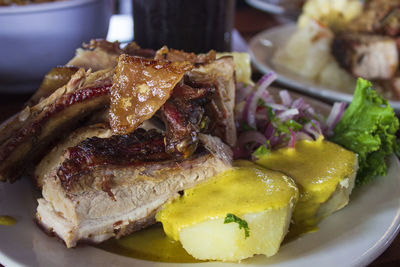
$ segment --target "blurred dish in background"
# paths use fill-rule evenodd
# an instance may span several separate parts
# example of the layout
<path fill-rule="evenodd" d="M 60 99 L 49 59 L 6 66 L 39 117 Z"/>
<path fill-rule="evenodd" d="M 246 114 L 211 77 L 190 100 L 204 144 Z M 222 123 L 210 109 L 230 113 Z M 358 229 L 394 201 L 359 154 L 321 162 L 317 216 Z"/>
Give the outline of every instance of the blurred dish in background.
<path fill-rule="evenodd" d="M 57 65 L 64 65 L 75 53 L 76 47 L 80 47 L 83 42 L 87 42 L 93 38 L 106 38 L 110 17 L 112 13 L 112 0 L 69 0 L 48 3 L 17 6 L 0 7 L 0 58 L 0 92 L 15 93 L 31 92 L 37 89 L 44 75 L 52 68 Z"/>
<path fill-rule="evenodd" d="M 297 25 L 282 26 L 264 32 L 253 39 L 252 46 L 253 58 L 257 66 L 265 72 L 267 67 L 278 70 L 280 81 L 310 94 L 333 100 L 350 101 L 357 76 L 373 81 L 376 89 L 387 99 L 392 100 L 391 105 L 400 113 L 400 75 L 399 46 L 397 40 L 400 35 L 400 4 L 398 0 L 370 0 L 366 4 L 359 0 L 339 0 L 335 1 L 315 0 L 308 0 L 304 6 L 303 12 L 299 18 Z M 269 58 L 262 59 L 266 53 Z"/>
<path fill-rule="evenodd" d="M 296 32 L 297 28 L 296 24 L 288 24 L 266 30 L 260 33 L 251 39 L 249 43 L 249 48 L 252 60 L 256 68 L 263 73 L 266 73 L 273 69 L 277 74 L 277 81 L 297 91 L 331 101 L 344 101 L 351 102 L 353 91 L 341 91 L 336 88 L 329 87 L 312 78 L 299 75 L 281 65 L 273 63 L 273 59 L 279 47 L 283 47 L 287 44 L 292 35 Z M 396 113 L 400 113 L 400 101 L 389 101 L 390 105 L 395 109 Z M 332 80 L 341 80 L 344 78 L 331 76 Z M 318 55 L 313 58 L 319 61 Z M 306 64 L 304 64 L 302 68 L 307 68 Z M 350 88 L 341 88 L 345 90 Z"/>
<path fill-rule="evenodd" d="M 24 5 L 40 3 L 50 2 L 59 1 L 65 1 L 63 0 L 0 0 L 0 6 L 20 5 Z"/>
<path fill-rule="evenodd" d="M 278 15 L 286 15 L 290 17 L 297 18 L 301 12 L 302 6 L 304 4 L 305 0 L 246 0 L 247 3 L 251 6 L 266 12 Z"/>

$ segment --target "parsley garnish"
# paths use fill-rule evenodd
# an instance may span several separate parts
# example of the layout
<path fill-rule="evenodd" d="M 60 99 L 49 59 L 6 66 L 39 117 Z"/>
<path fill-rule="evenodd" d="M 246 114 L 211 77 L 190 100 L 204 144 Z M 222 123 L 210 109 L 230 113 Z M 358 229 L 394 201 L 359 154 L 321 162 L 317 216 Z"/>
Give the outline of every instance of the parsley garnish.
<path fill-rule="evenodd" d="M 268 154 L 272 151 L 271 150 L 270 140 L 267 140 L 266 145 L 262 145 L 257 148 L 252 154 L 253 157 L 259 158 L 264 155 Z"/>
<path fill-rule="evenodd" d="M 249 237 L 249 234 L 250 230 L 248 226 L 248 224 L 245 220 L 241 219 L 235 215 L 230 213 L 228 213 L 225 218 L 224 220 L 224 224 L 230 223 L 233 222 L 237 223 L 239 225 L 239 229 L 242 229 L 243 227 L 245 234 L 245 238 Z"/>

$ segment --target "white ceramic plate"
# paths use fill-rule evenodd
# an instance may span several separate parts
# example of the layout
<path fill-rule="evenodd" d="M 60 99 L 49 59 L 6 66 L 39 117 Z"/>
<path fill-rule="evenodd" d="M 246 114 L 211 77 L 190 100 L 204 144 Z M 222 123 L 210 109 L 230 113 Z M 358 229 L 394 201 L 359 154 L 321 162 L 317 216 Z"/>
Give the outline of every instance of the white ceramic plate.
<path fill-rule="evenodd" d="M 252 38 L 249 44 L 249 48 L 253 63 L 261 72 L 265 73 L 273 69 L 277 74 L 277 80 L 281 83 L 300 92 L 332 101 L 343 101 L 350 102 L 352 98 L 351 94 L 340 92 L 316 82 L 316 81 L 299 76 L 280 66 L 277 66 L 272 63 L 272 58 L 278 47 L 282 47 L 296 30 L 296 24 L 287 24 L 285 25 L 275 27 L 262 32 Z M 398 114 L 400 111 L 400 101 L 389 101 L 391 105 Z M 271 46 L 263 45 L 267 39 L 271 44 Z"/>
<path fill-rule="evenodd" d="M 319 226 L 320 230 L 306 235 L 282 247 L 277 255 L 269 259 L 259 256 L 243 262 L 248 266 L 266 265 L 275 267 L 292 266 L 365 266 L 381 254 L 389 245 L 395 237 L 399 230 L 400 218 L 400 163 L 393 155 L 389 161 L 389 167 L 387 176 L 378 178 L 373 182 L 353 192 L 350 203 L 347 207 L 324 220 Z M 0 263 L 8 267 L 15 266 L 129 266 L 157 266 L 162 267 L 175 266 L 178 264 L 167 264 L 143 261 L 112 254 L 90 246 L 84 246 L 73 249 L 68 249 L 55 238 L 49 237 L 37 227 L 32 220 L 37 205 L 36 200 L 39 194 L 28 179 L 23 179 L 13 184 L 0 184 L 0 214 L 14 216 L 17 220 L 17 224 L 13 226 L 0 226 Z M 179 266 L 203 267 L 220 266 L 224 263 L 183 264 Z"/>
<path fill-rule="evenodd" d="M 264 0 L 246 0 L 247 4 L 248 4 L 253 7 L 266 12 L 279 15 L 283 14 L 285 11 L 285 9 L 284 8 L 280 6 L 269 2 L 270 1 Z"/>

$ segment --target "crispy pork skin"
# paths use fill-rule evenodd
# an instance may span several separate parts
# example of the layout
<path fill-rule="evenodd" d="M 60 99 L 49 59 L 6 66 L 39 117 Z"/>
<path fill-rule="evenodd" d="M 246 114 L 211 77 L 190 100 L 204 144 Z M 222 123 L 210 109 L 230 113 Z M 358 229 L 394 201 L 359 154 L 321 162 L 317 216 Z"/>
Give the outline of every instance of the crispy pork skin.
<path fill-rule="evenodd" d="M 364 34 L 352 34 L 343 34 L 335 36 L 335 38 L 332 44 L 332 53 L 340 65 L 355 76 L 359 76 L 368 79 L 388 79 L 394 76 L 399 64 L 398 59 L 399 56 L 395 39 L 388 37 Z"/>
<path fill-rule="evenodd" d="M 128 136 L 115 136 L 110 139 L 90 138 L 69 150 L 68 155 L 61 156 L 54 154 L 59 158 L 58 162 L 52 162 L 53 168 L 43 180 L 43 198 L 38 200 L 39 204 L 36 217 L 37 222 L 50 232 L 54 233 L 64 241 L 67 247 L 75 247 L 79 241 L 101 242 L 112 237 L 120 237 L 154 223 L 154 215 L 163 204 L 178 196 L 178 192 L 186 189 L 223 171 L 227 170 L 231 167 L 232 155 L 231 149 L 217 137 L 200 134 L 200 145 L 196 152 L 186 160 L 169 159 L 169 155 L 159 147 L 151 148 L 160 137 L 159 133 L 152 131 L 139 130 L 140 138 L 129 141 L 125 140 Z M 69 169 L 71 162 L 81 162 L 84 166 L 80 169 Z M 125 156 L 120 153 L 122 148 L 126 151 Z M 86 156 L 86 162 L 81 161 Z"/>
<path fill-rule="evenodd" d="M 165 46 L 157 51 L 155 58 L 159 60 L 165 59 L 174 62 L 190 61 L 195 67 L 185 75 L 185 81 L 186 85 L 195 88 L 208 88 L 213 87 L 214 91 L 210 101 L 206 105 L 204 115 L 209 119 L 207 125 L 208 133 L 219 137 L 230 146 L 235 146 L 237 138 L 233 111 L 236 87 L 235 82 L 235 65 L 232 57 L 228 56 L 223 57 L 216 60 L 216 53 L 212 49 L 208 54 L 198 55 L 193 53 L 189 53 L 179 50 L 169 49 Z M 174 90 L 180 89 L 178 85 Z M 183 92 L 190 90 L 180 90 Z"/>
<path fill-rule="evenodd" d="M 32 107 L 27 107 L 3 125 L 0 129 L 0 181 L 13 181 L 21 175 L 32 163 L 36 163 L 57 139 L 75 129 L 78 125 L 81 119 L 95 111 L 102 108 L 109 103 L 109 96 L 112 80 L 113 70 L 105 70 L 93 73 L 86 73 L 83 69 L 79 69 L 72 77 L 68 84 L 58 89 L 51 95 Z"/>

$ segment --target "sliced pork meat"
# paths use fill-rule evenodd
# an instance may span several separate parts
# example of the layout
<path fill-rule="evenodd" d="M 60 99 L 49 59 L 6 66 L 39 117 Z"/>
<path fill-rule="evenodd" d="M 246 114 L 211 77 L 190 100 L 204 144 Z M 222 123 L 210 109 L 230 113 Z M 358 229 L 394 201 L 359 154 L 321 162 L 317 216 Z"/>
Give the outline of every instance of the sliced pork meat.
<path fill-rule="evenodd" d="M 196 150 L 198 142 L 198 133 L 207 131 L 207 126 L 204 122 L 208 120 L 208 118 L 204 117 L 205 107 L 210 101 L 215 91 L 213 84 L 203 84 L 202 87 L 192 87 L 186 84 L 182 80 L 174 88 L 171 98 L 164 104 L 160 110 L 160 113 L 165 125 L 166 131 L 166 137 L 165 141 L 166 147 L 166 151 L 173 156 L 187 158 Z"/>
<path fill-rule="evenodd" d="M 32 107 L 27 107 L 22 111 L 0 127 L 0 181 L 13 181 L 17 178 L 33 163 L 37 162 L 57 139 L 70 132 L 77 127 L 81 119 L 90 114 L 96 110 L 104 108 L 109 102 L 109 94 L 112 83 L 113 70 L 105 70 L 93 73 L 86 73 L 83 69 L 79 69 L 72 77 L 68 84 L 58 89 L 51 95 Z"/>
<path fill-rule="evenodd" d="M 53 162 L 53 168 L 43 181 L 43 198 L 38 200 L 39 204 L 36 217 L 38 223 L 44 228 L 60 237 L 68 247 L 76 246 L 79 241 L 101 242 L 112 237 L 121 237 L 155 222 L 154 215 L 163 204 L 178 196 L 178 192 L 191 187 L 231 167 L 232 155 L 231 149 L 217 137 L 199 134 L 200 144 L 195 153 L 185 160 L 171 159 L 169 154 L 165 153 L 164 146 L 157 144 L 162 139 L 162 135 L 155 131 L 137 130 L 131 134 L 114 136 L 106 139 L 96 138 L 89 138 L 69 150 L 65 156 L 54 155 L 60 160 Z M 82 168 L 75 169 L 77 161 L 82 164 Z"/>
<path fill-rule="evenodd" d="M 215 91 L 211 98 L 211 100 L 205 107 L 205 115 L 208 119 L 209 125 L 206 132 L 219 137 L 227 144 L 233 147 L 236 143 L 237 138 L 233 112 L 236 88 L 235 81 L 235 65 L 232 57 L 227 56 L 218 59 L 208 64 L 205 64 L 193 69 L 186 75 L 185 80 L 190 86 L 197 87 L 202 87 L 206 88 L 212 85 Z"/>
<path fill-rule="evenodd" d="M 389 37 L 373 35 L 349 33 L 335 36 L 332 46 L 332 53 L 338 62 L 340 66 L 349 71 L 353 75 L 357 77 L 362 77 L 366 79 L 389 79 L 393 77 L 399 65 L 399 56 L 396 41 Z"/>
<path fill-rule="evenodd" d="M 197 66 L 185 75 L 185 84 L 193 88 L 207 88 L 212 87 L 216 90 L 205 108 L 206 114 L 203 124 L 207 122 L 208 133 L 219 137 L 225 142 L 231 146 L 236 145 L 236 133 L 233 110 L 235 95 L 235 66 L 232 57 L 226 56 L 216 60 L 216 54 L 214 50 L 204 55 L 198 55 L 178 50 L 169 49 L 165 46 L 156 52 L 155 59 L 166 59 L 170 61 L 188 61 Z M 181 90 L 181 92 L 191 92 L 186 90 Z M 176 87 L 174 90 L 180 89 Z"/>
<path fill-rule="evenodd" d="M 355 32 L 367 33 L 384 35 L 391 36 L 398 36 L 400 33 L 400 2 L 397 0 L 370 0 L 366 2 L 365 8 L 362 14 L 353 20 L 349 25 L 348 30 Z"/>

